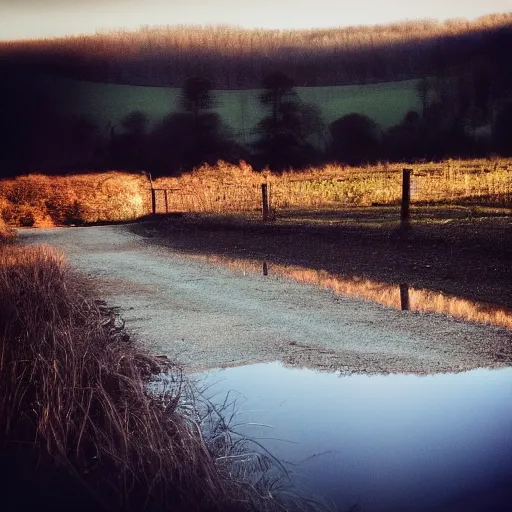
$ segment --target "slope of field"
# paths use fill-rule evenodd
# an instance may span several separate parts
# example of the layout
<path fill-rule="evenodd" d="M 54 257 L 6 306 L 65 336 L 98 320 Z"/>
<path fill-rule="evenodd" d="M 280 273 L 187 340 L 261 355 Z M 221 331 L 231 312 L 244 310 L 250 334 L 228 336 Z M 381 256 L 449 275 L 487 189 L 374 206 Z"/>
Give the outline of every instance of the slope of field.
<path fill-rule="evenodd" d="M 44 74 L 31 77 L 32 84 L 37 86 L 62 113 L 87 117 L 103 129 L 110 124 L 119 127 L 123 118 L 133 111 L 141 111 L 147 116 L 150 128 L 160 121 L 167 113 L 179 111 L 180 105 L 181 88 L 173 88 L 133 86 L 80 81 Z M 297 87 L 296 92 L 302 101 L 316 105 L 320 110 L 326 125 L 346 114 L 355 112 L 367 115 L 385 129 L 399 123 L 409 110 L 419 110 L 420 106 L 416 88 L 417 80 L 402 81 L 363 85 L 317 87 Z M 250 141 L 252 131 L 259 120 L 267 114 L 258 101 L 261 90 L 252 89 L 248 90 L 219 90 L 212 92 L 216 102 L 216 110 L 231 129 L 239 142 L 244 143 Z"/>
<path fill-rule="evenodd" d="M 326 125 L 347 114 L 355 112 L 366 115 L 374 120 L 384 129 L 388 128 L 399 123 L 408 111 L 421 109 L 416 87 L 418 79 L 377 84 L 340 86 L 312 87 L 296 87 L 297 96 L 304 102 L 315 105 L 319 108 Z M 240 142 L 245 142 L 250 138 L 251 132 L 258 121 L 266 114 L 259 102 L 258 98 L 262 91 L 257 89 L 234 91 L 215 91 L 215 96 L 218 101 L 217 110 L 225 121 L 233 130 Z M 180 89 L 174 89 L 178 95 Z"/>

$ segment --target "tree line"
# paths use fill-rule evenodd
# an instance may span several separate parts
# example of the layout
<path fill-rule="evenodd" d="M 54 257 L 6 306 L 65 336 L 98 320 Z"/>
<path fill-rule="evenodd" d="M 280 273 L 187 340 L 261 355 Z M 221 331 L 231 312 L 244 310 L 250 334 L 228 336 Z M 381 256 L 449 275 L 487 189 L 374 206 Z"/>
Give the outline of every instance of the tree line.
<path fill-rule="evenodd" d="M 257 169 L 268 167 L 275 171 L 291 168 L 299 170 L 306 167 L 331 162 L 354 165 L 384 161 L 438 160 L 448 157 L 483 157 L 493 153 L 512 157 L 512 99 L 507 88 L 464 70 L 443 76 L 425 78 L 418 82 L 417 91 L 421 107 L 418 111 L 409 111 L 398 125 L 384 130 L 372 119 L 356 112 L 343 116 L 326 126 L 317 106 L 302 102 L 296 93 L 294 78 L 279 70 L 270 73 L 263 78 L 259 99 L 264 117 L 253 127 L 251 143 L 243 145 L 233 136 L 231 130 L 215 110 L 212 81 L 202 76 L 192 76 L 183 83 L 180 109 L 170 113 L 153 127 L 143 112 L 134 111 L 123 119 L 120 126 L 97 127 L 88 119 L 60 115 L 44 97 L 28 83 L 7 80 L 0 83 L 2 149 L 0 153 L 1 174 L 9 175 L 31 172 L 55 173 L 110 170 L 148 171 L 156 175 L 169 175 L 185 172 L 204 163 L 214 164 L 219 160 L 236 163 L 243 159 Z"/>
<path fill-rule="evenodd" d="M 385 25 L 303 30 L 252 30 L 222 26 L 178 26 L 144 27 L 136 31 L 123 30 L 63 38 L 0 42 L 0 57 L 28 66 L 82 80 L 141 85 L 180 87 L 190 76 L 207 76 L 215 79 L 214 88 L 219 89 L 257 88 L 272 70 L 278 69 L 294 77 L 296 86 L 307 86 L 361 84 L 407 79 L 442 73 L 454 68 L 489 68 L 488 63 L 493 63 L 492 74 L 499 74 L 502 67 L 509 67 L 508 61 L 512 48 L 512 13 L 485 16 L 473 21 L 449 20 L 441 23 L 433 20 L 411 21 Z"/>

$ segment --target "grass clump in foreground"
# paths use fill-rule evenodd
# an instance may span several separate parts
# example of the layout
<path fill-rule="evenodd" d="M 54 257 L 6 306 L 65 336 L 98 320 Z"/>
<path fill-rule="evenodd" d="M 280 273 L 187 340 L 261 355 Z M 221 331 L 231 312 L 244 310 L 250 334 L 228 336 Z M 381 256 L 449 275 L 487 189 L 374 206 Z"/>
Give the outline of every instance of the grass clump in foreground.
<path fill-rule="evenodd" d="M 0 439 L 0 500 L 3 511 L 38 510 L 106 510 L 110 511 L 217 510 L 277 510 L 278 501 L 247 482 L 238 481 L 231 476 L 225 453 L 220 464 L 203 436 L 193 413 L 185 414 L 180 406 L 180 396 L 184 383 L 179 370 L 168 361 L 142 352 L 129 343 L 115 324 L 115 317 L 90 298 L 85 283 L 69 272 L 61 255 L 47 247 L 23 247 L 16 245 L 0 245 Z M 166 373 L 172 385 L 157 396 L 148 391 L 148 381 L 157 373 Z"/>

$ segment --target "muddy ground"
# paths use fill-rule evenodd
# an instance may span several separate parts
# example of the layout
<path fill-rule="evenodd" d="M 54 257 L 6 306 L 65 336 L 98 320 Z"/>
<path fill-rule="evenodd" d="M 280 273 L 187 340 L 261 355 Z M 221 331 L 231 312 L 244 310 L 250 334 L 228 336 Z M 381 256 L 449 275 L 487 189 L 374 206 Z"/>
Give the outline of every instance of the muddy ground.
<path fill-rule="evenodd" d="M 217 368 L 275 361 L 294 366 L 347 373 L 405 373 L 426 374 L 508 366 L 512 358 L 512 330 L 470 323 L 441 314 L 400 311 L 359 298 L 340 295 L 314 285 L 298 282 L 272 273 L 268 276 L 229 268 L 203 256 L 209 252 L 277 261 L 372 277 L 378 280 L 404 282 L 419 287 L 432 287 L 456 294 L 510 305 L 510 246 L 504 242 L 510 219 L 479 219 L 474 225 L 471 220 L 450 224 L 415 226 L 407 233 L 397 231 L 395 221 L 376 223 L 367 219 L 326 220 L 325 212 L 321 218 L 283 219 L 271 224 L 248 220 L 176 217 L 129 225 L 75 228 L 30 229 L 20 230 L 23 243 L 47 243 L 64 252 L 71 266 L 89 278 L 110 307 L 117 307 L 134 339 L 152 352 L 165 355 L 180 362 L 188 372 Z M 490 223 L 494 244 L 491 251 L 488 246 Z"/>
<path fill-rule="evenodd" d="M 409 230 L 400 229 L 398 207 L 380 207 L 348 208 L 336 211 L 280 212 L 275 222 L 263 223 L 254 215 L 250 218 L 227 216 L 186 215 L 162 216 L 142 224 L 133 225 L 132 230 L 159 244 L 164 244 L 178 251 L 210 253 L 239 257 L 265 259 L 271 262 L 303 266 L 348 276 L 358 276 L 393 284 L 405 283 L 416 288 L 424 288 L 478 301 L 488 302 L 512 308 L 512 213 L 510 209 L 467 207 L 413 207 Z"/>

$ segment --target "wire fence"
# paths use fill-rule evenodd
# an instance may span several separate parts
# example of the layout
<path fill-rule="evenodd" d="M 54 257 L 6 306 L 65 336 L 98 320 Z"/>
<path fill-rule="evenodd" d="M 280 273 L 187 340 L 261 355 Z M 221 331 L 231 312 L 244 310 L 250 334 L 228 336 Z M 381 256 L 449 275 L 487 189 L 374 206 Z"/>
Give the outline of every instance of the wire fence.
<path fill-rule="evenodd" d="M 41 226 L 134 220 L 151 213 L 193 212 L 204 213 L 261 216 L 269 220 L 294 211 L 341 210 L 347 207 L 379 205 L 399 205 L 402 201 L 402 178 L 403 164 L 384 164 L 366 168 L 353 168 L 334 165 L 301 172 L 286 172 L 278 175 L 267 172 L 255 172 L 247 164 L 221 164 L 211 167 L 205 167 L 178 177 L 162 178 L 152 181 L 149 175 L 142 173 L 109 172 L 59 176 L 30 175 L 0 180 L 0 215 L 5 222 L 14 226 Z M 468 161 L 453 161 L 411 165 L 410 197 L 412 205 L 451 204 L 488 205 L 512 208 L 512 159 L 499 158 Z M 264 212 L 265 197 L 268 207 Z"/>
<path fill-rule="evenodd" d="M 269 208 L 274 212 L 290 209 L 333 209 L 354 206 L 385 205 L 400 204 L 402 200 L 402 169 L 396 166 L 394 168 L 340 173 L 332 175 L 306 176 L 272 176 L 248 183 L 213 181 L 191 185 L 155 189 L 154 213 L 190 212 L 232 213 L 262 211 L 262 184 L 267 185 Z M 512 166 L 509 162 L 489 164 L 471 165 L 428 164 L 411 167 L 410 195 L 412 204 L 481 204 L 512 206 Z"/>
<path fill-rule="evenodd" d="M 206 185 L 200 189 L 192 190 L 185 188 L 174 188 L 170 189 L 154 188 L 155 213 L 190 212 L 239 212 L 256 211 L 262 208 L 261 184 L 224 184 L 220 186 Z"/>

